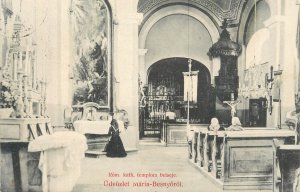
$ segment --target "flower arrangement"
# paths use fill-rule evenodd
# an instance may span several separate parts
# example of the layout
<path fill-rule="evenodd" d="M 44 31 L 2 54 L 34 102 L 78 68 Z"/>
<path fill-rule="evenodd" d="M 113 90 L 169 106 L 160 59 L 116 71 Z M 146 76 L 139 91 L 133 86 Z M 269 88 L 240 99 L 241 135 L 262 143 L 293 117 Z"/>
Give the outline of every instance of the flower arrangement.
<path fill-rule="evenodd" d="M 18 86 L 17 82 L 12 79 L 11 76 L 8 71 L 4 69 L 0 69 L 0 108 L 9 108 L 13 107 L 15 102 L 19 95 Z"/>

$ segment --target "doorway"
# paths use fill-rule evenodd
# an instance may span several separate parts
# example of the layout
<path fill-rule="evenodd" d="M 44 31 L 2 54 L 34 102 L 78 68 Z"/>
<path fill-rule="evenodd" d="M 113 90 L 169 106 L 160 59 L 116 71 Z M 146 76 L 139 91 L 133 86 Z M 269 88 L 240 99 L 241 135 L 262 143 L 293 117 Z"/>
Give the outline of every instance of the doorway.
<path fill-rule="evenodd" d="M 260 98 L 258 99 L 250 99 L 249 102 L 249 117 L 250 127 L 266 127 L 267 113 L 267 100 L 264 98 Z"/>

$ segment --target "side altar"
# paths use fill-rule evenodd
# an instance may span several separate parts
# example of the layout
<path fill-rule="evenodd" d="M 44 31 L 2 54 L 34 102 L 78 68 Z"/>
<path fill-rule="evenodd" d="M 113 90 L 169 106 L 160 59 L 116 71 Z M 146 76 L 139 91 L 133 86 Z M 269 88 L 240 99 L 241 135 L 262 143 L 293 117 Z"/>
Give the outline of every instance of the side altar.
<path fill-rule="evenodd" d="M 0 187 L 1 191 L 39 191 L 42 185 L 41 174 L 38 167 L 39 161 L 39 153 L 28 153 L 28 148 L 29 142 L 42 135 L 49 134 L 53 132 L 50 122 L 50 118 L 10 118 L 6 119 L 0 119 L 0 152 L 1 156 L 0 173 L 1 186 Z"/>

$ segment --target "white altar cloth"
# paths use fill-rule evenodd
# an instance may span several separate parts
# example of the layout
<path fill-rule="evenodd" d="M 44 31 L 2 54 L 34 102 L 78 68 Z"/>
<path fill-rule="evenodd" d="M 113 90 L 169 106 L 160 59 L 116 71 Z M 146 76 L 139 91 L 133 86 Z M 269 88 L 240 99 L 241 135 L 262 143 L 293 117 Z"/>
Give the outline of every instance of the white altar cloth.
<path fill-rule="evenodd" d="M 84 156 L 84 154 L 87 149 L 86 138 L 81 134 L 74 132 L 68 132 L 56 132 L 51 135 L 45 135 L 41 136 L 34 140 L 29 143 L 28 150 L 30 152 L 41 152 L 39 163 L 39 168 L 43 174 L 42 183 L 43 191 L 55 192 L 62 191 L 67 192 L 72 190 L 75 184 L 81 173 L 81 160 Z"/>
<path fill-rule="evenodd" d="M 102 135 L 108 134 L 109 129 L 110 125 L 110 121 L 95 121 L 77 120 L 79 121 L 75 121 L 73 125 L 74 125 L 74 130 L 79 133 L 84 134 L 88 133 L 89 134 L 97 134 Z"/>

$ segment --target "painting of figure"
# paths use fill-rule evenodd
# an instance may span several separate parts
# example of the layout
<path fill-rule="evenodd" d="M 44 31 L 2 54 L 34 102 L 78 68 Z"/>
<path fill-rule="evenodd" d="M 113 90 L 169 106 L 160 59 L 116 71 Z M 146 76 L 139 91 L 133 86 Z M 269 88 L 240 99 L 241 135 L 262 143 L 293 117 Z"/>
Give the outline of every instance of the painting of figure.
<path fill-rule="evenodd" d="M 76 0 L 72 1 L 71 18 L 74 43 L 74 76 L 75 88 L 73 100 L 73 104 L 80 104 L 88 102 L 93 102 L 97 103 L 101 106 L 108 106 L 109 100 L 109 76 L 108 53 L 108 40 L 109 20 L 108 11 L 103 1 L 99 0 L 83 1 Z"/>

